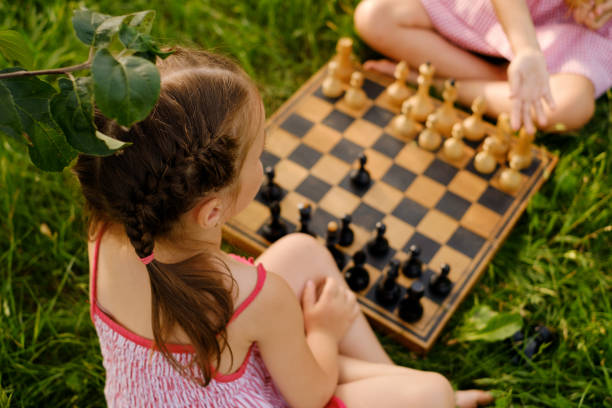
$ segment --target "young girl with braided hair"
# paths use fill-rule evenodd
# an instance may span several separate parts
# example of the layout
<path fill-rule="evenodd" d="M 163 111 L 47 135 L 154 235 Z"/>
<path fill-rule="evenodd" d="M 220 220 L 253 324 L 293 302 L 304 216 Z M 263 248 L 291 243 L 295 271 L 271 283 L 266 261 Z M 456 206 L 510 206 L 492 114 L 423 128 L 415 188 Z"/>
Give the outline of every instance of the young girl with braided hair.
<path fill-rule="evenodd" d="M 109 407 L 408 407 L 474 407 L 491 399 L 490 394 L 475 390 L 455 393 L 444 376 L 393 365 L 358 308 L 354 295 L 347 287 L 327 250 L 306 234 L 293 234 L 279 240 L 256 260 L 247 260 L 221 251 L 221 224 L 248 205 L 261 185 L 265 117 L 262 101 L 254 84 L 236 64 L 223 57 L 202 51 L 177 48 L 175 53 L 158 63 L 161 76 L 161 95 L 151 114 L 128 130 L 97 114 L 96 125 L 103 133 L 133 144 L 119 154 L 107 157 L 80 156 L 74 170 L 80 182 L 90 214 L 89 249 L 91 268 L 90 297 L 92 318 L 98 335 L 106 374 L 105 396 Z"/>

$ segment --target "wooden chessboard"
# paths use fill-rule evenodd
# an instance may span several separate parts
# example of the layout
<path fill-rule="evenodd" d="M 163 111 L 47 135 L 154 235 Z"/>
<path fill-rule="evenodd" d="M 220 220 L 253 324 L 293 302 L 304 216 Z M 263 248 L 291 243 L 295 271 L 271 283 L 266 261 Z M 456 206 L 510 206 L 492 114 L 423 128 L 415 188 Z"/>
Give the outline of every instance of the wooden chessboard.
<path fill-rule="evenodd" d="M 331 99 L 322 95 L 321 86 L 328 66 L 324 66 L 285 103 L 267 122 L 268 142 L 262 159 L 264 166 L 275 166 L 275 180 L 284 190 L 280 214 L 292 232 L 299 227 L 298 203 L 310 203 L 313 209 L 310 227 L 323 243 L 328 222 L 348 214 L 352 215 L 355 241 L 349 248 L 339 248 L 345 253 L 348 267 L 352 265 L 350 258 L 355 251 L 363 248 L 375 233 L 375 224 L 381 220 L 386 226 L 391 249 L 388 255 L 382 258 L 368 257 L 366 267 L 370 275 L 370 285 L 357 295 L 363 310 L 372 323 L 411 348 L 423 352 L 428 351 L 455 310 L 471 289 L 524 210 L 530 198 L 547 178 L 556 164 L 557 158 L 541 148 L 533 147 L 534 160 L 529 168 L 522 170 L 523 185 L 512 195 L 502 191 L 498 182 L 500 167 L 491 175 L 480 174 L 474 169 L 473 158 L 481 143 L 465 142 L 470 153 L 459 163 L 448 162 L 441 151 L 431 152 L 422 149 L 413 141 L 396 137 L 389 124 L 400 108 L 391 103 L 385 91 L 392 78 L 366 72 L 363 88 L 370 100 L 364 108 L 356 111 L 348 107 L 341 98 Z M 417 323 L 406 323 L 399 318 L 396 306 L 384 308 L 377 303 L 373 292 L 391 258 L 405 260 L 412 244 L 419 245 L 424 266 L 420 279 L 425 287 L 425 294 L 421 300 L 425 312 Z M 253 255 L 261 253 L 269 244 L 259 233 L 270 218 L 270 211 L 259 194 L 253 203 L 224 227 L 224 236 L 227 242 Z M 428 288 L 429 277 L 439 272 L 441 263 L 449 263 L 453 285 L 450 295 L 438 298 Z M 372 185 L 364 192 L 355 190 L 350 183 L 349 171 L 358 167 L 357 156 L 363 152 L 367 157 L 366 167 L 372 176 Z M 403 295 L 413 280 L 401 275 L 398 280 Z M 462 118 L 468 115 L 460 110 Z"/>

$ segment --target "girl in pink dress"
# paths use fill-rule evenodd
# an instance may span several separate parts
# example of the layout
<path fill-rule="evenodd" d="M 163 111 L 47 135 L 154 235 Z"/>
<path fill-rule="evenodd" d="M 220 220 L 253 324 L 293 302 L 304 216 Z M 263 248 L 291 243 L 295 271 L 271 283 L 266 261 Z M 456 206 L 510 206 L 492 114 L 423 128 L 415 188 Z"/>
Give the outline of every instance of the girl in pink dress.
<path fill-rule="evenodd" d="M 455 392 L 443 375 L 393 365 L 360 312 L 354 295 L 348 288 L 328 251 L 306 234 L 293 234 L 281 239 L 255 260 L 247 260 L 221 251 L 221 228 L 224 222 L 247 206 L 259 189 L 263 175 L 260 157 L 263 151 L 265 116 L 262 101 L 254 84 L 241 69 L 228 59 L 201 51 L 181 49 L 158 63 L 161 75 L 161 96 L 149 117 L 127 129 L 97 114 L 96 127 L 114 138 L 134 143 L 119 154 L 106 157 L 80 156 L 75 167 L 90 213 L 91 316 L 98 334 L 106 373 L 105 396 L 109 407 L 358 407 L 472 407 L 492 400 L 489 394 L 478 390 Z"/>
<path fill-rule="evenodd" d="M 517 129 L 522 123 L 529 132 L 534 131 L 533 117 L 540 128 L 555 131 L 581 128 L 594 113 L 594 100 L 612 86 L 612 0 L 572 0 L 573 9 L 561 0 L 364 0 L 355 11 L 355 26 L 360 35 L 371 47 L 397 61 L 404 60 L 414 67 L 426 61 L 433 62 L 438 76 L 456 78 L 458 82 L 459 102 L 468 107 L 478 95 L 484 96 L 487 102 L 489 115 L 496 117 L 502 112 L 510 113 L 513 127 Z M 365 68 L 393 73 L 394 62 L 384 60 L 367 62 Z M 482 55 L 501 58 L 509 62 L 493 63 Z"/>

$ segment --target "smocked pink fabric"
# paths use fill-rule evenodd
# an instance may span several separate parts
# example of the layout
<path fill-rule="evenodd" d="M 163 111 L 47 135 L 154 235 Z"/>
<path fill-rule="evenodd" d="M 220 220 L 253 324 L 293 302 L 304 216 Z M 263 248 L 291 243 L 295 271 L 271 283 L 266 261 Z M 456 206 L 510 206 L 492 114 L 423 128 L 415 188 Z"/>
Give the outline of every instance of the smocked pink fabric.
<path fill-rule="evenodd" d="M 564 0 L 526 0 L 533 19 L 539 44 L 546 58 L 550 73 L 571 73 L 583 75 L 591 80 L 595 88 L 595 97 L 599 96 L 612 86 L 612 20 L 608 21 L 603 27 L 596 31 L 591 30 L 575 22 Z M 436 30 L 454 43 L 471 51 L 512 60 L 513 54 L 510 44 L 497 18 L 490 0 L 421 0 Z"/>
<path fill-rule="evenodd" d="M 264 408 L 287 407 L 288 405 L 274 384 L 255 343 L 252 344 L 244 361 L 236 372 L 228 375 L 217 374 L 207 387 L 203 387 L 180 375 L 165 359 L 160 353 L 152 349 L 153 342 L 134 333 L 119 324 L 110 316 L 102 311 L 96 300 L 96 277 L 101 234 L 96 243 L 92 269 L 92 282 L 90 295 L 91 309 L 91 316 L 99 338 L 104 367 L 106 371 L 105 397 L 109 407 L 170 407 L 251 408 Z M 168 349 L 180 364 L 187 365 L 194 357 L 194 348 L 189 345 L 168 344 Z M 263 286 L 266 276 L 265 268 L 261 264 L 257 266 L 258 279 L 255 289 L 235 311 L 232 320 L 236 318 L 255 298 Z M 334 397 L 326 408 L 345 408 L 343 402 Z M 196 378 L 202 378 L 201 371 L 194 366 L 192 373 Z M 236 258 L 253 265 L 252 259 L 247 261 L 240 257 Z"/>

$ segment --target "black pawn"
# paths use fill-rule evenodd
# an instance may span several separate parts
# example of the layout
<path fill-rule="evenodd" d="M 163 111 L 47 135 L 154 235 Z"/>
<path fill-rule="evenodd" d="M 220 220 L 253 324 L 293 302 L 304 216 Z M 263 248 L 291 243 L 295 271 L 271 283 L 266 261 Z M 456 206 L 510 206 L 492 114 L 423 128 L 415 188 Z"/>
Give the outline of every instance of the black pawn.
<path fill-rule="evenodd" d="M 429 285 L 431 292 L 438 296 L 442 297 L 447 296 L 450 292 L 452 288 L 452 283 L 448 277 L 450 270 L 450 266 L 447 264 L 443 264 L 439 275 L 435 274 L 431 276 Z"/>
<path fill-rule="evenodd" d="M 365 165 L 367 161 L 367 157 L 362 153 L 359 157 L 360 166 L 359 169 L 356 169 L 351 172 L 350 177 L 351 182 L 356 188 L 363 189 L 369 187 L 371 180 L 369 172 L 365 169 Z"/>
<path fill-rule="evenodd" d="M 418 321 L 423 316 L 423 308 L 420 301 L 424 294 L 424 285 L 418 280 L 413 282 L 407 292 L 406 296 L 399 303 L 398 313 L 401 319 L 409 323 Z"/>
<path fill-rule="evenodd" d="M 348 247 L 353 243 L 354 239 L 354 233 L 350 227 L 351 220 L 351 216 L 346 214 L 341 221 L 342 226 L 341 226 L 338 245 Z"/>
<path fill-rule="evenodd" d="M 332 221 L 328 223 L 326 239 L 326 246 L 333 258 L 340 271 L 342 271 L 346 263 L 344 255 L 336 246 L 336 243 L 338 239 L 338 227 L 336 222 Z"/>
<path fill-rule="evenodd" d="M 397 301 L 400 295 L 400 288 L 397 283 L 397 279 L 399 275 L 399 271 L 400 261 L 394 259 L 389 262 L 389 267 L 379 285 L 377 286 L 375 294 L 378 303 L 384 307 L 388 307 L 394 305 Z"/>
<path fill-rule="evenodd" d="M 267 178 L 267 181 L 262 190 L 262 196 L 267 203 L 272 203 L 275 201 L 280 201 L 282 198 L 282 190 L 280 186 L 274 182 L 275 172 L 273 167 L 268 166 L 265 170 L 265 174 Z"/>
<path fill-rule="evenodd" d="M 312 236 L 317 236 L 314 232 L 309 229 L 309 224 L 311 217 L 312 208 L 311 208 L 310 204 L 305 204 L 301 203 L 298 205 L 300 217 L 300 227 L 299 232 L 311 235 Z"/>
<path fill-rule="evenodd" d="M 371 240 L 367 243 L 367 248 L 370 254 L 376 257 L 381 257 L 387 254 L 389 250 L 389 245 L 388 240 L 383 236 L 386 231 L 386 226 L 381 222 L 376 223 L 376 236 Z"/>
<path fill-rule="evenodd" d="M 270 242 L 274 242 L 283 236 L 287 234 L 287 227 L 284 222 L 280 218 L 280 205 L 278 201 L 273 201 L 269 207 L 271 215 L 271 220 L 269 224 L 264 225 L 262 232 L 262 235 Z"/>
<path fill-rule="evenodd" d="M 370 279 L 368 271 L 364 267 L 366 259 L 366 253 L 360 250 L 355 252 L 353 256 L 353 261 L 354 265 L 348 269 L 345 273 L 345 279 L 348 285 L 353 291 L 358 292 L 364 290 L 369 284 Z"/>
<path fill-rule="evenodd" d="M 409 257 L 404 263 L 402 267 L 402 271 L 405 276 L 412 278 L 416 278 L 421 276 L 422 272 L 422 262 L 419 257 L 420 253 L 420 249 L 415 245 L 411 245 L 409 249 L 410 252 Z"/>

